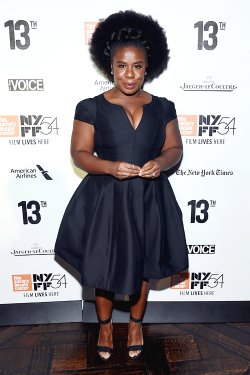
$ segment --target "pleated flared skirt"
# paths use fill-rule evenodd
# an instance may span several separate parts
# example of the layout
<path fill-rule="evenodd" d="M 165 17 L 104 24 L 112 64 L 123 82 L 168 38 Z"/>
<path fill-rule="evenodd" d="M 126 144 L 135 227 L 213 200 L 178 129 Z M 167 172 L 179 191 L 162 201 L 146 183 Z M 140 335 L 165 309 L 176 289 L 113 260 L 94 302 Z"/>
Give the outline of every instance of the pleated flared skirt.
<path fill-rule="evenodd" d="M 65 260 L 80 272 L 82 285 L 103 289 L 122 294 L 134 294 L 140 290 L 143 277 L 155 279 L 165 278 L 188 268 L 188 254 L 182 220 L 182 214 L 167 177 L 164 172 L 157 179 L 149 179 L 138 177 L 119 180 L 110 175 L 87 175 L 76 190 L 67 207 L 61 223 L 55 246 L 55 253 Z"/>

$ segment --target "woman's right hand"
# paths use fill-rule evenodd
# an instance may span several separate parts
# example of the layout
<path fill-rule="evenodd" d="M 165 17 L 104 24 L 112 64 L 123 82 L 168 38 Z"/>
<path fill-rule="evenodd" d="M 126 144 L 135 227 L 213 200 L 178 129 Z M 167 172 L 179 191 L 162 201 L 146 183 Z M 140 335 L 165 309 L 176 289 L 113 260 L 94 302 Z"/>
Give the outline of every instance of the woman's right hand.
<path fill-rule="evenodd" d="M 110 163 L 110 174 L 117 178 L 121 180 L 122 179 L 134 177 L 139 175 L 140 169 L 140 167 L 126 162 L 119 161 L 115 161 Z"/>

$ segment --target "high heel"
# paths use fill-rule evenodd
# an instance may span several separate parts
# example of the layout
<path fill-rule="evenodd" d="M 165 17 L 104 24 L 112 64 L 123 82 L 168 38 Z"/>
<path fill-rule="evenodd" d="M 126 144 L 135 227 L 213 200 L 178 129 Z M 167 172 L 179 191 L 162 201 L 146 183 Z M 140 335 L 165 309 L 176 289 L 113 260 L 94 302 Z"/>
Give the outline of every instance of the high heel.
<path fill-rule="evenodd" d="M 100 358 L 104 361 L 108 361 L 113 354 L 113 349 L 111 347 L 105 346 L 101 346 L 97 344 L 97 352 Z M 113 328 L 111 316 L 110 317 L 110 318 L 104 321 L 103 321 L 98 318 L 100 324 L 107 325 L 111 320 L 111 330 L 113 333 Z M 109 353 L 111 355 L 107 358 L 103 357 L 100 353 L 101 352 Z M 99 342 L 99 339 L 98 340 Z"/>
<path fill-rule="evenodd" d="M 142 340 L 142 345 L 132 345 L 127 347 L 127 350 L 128 354 L 131 359 L 135 359 L 139 357 L 141 354 L 143 350 L 144 343 L 143 342 L 143 338 Z M 130 320 L 136 323 L 141 323 L 143 319 L 144 318 L 138 319 L 133 318 L 130 314 Z M 131 351 L 137 351 L 140 350 L 140 354 L 139 352 L 136 356 L 130 356 L 129 353 Z"/>

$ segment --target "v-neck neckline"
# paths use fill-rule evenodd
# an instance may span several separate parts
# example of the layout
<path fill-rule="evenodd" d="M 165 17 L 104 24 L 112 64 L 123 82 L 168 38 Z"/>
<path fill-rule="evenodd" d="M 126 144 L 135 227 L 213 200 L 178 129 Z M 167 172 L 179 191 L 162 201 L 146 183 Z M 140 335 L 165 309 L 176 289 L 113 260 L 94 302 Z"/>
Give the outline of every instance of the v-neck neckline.
<path fill-rule="evenodd" d="M 105 98 L 104 93 L 100 94 L 102 95 L 105 101 L 112 105 L 114 105 L 122 108 L 125 114 L 128 121 L 129 121 L 130 125 L 135 132 L 136 132 L 142 121 L 144 114 L 145 110 L 144 112 L 144 106 L 150 105 L 153 101 L 154 96 L 151 93 L 152 99 L 149 103 L 142 104 L 143 112 L 140 120 L 136 128 L 135 129 L 131 122 L 128 116 L 126 111 L 122 105 L 116 104 L 109 101 Z"/>

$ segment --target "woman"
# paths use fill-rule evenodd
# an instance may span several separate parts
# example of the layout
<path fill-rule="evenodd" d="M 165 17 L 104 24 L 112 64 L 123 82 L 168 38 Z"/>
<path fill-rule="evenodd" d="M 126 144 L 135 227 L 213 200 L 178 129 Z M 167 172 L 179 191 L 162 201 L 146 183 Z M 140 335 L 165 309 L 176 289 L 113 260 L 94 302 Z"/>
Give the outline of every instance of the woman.
<path fill-rule="evenodd" d="M 75 165 L 88 173 L 74 194 L 65 212 L 56 242 L 55 252 L 78 270 L 81 274 L 82 285 L 95 287 L 96 304 L 100 327 L 97 349 L 99 356 L 104 360 L 108 360 L 113 353 L 111 312 L 115 293 L 130 294 L 131 313 L 128 331 L 128 353 L 131 358 L 138 358 L 143 348 L 143 340 L 141 324 L 148 293 L 148 278 L 165 278 L 188 268 L 187 248 L 182 222 L 182 214 L 167 178 L 163 172 L 171 168 L 180 160 L 182 153 L 182 144 L 174 104 L 169 100 L 152 95 L 142 89 L 143 83 L 157 76 L 166 68 L 168 57 L 167 43 L 164 31 L 151 17 L 129 11 L 113 14 L 99 24 L 93 35 L 90 51 L 95 63 L 114 84 L 112 89 L 95 97 L 81 101 L 76 108 L 71 147 L 71 154 Z M 93 154 L 96 149 L 98 157 Z"/>

